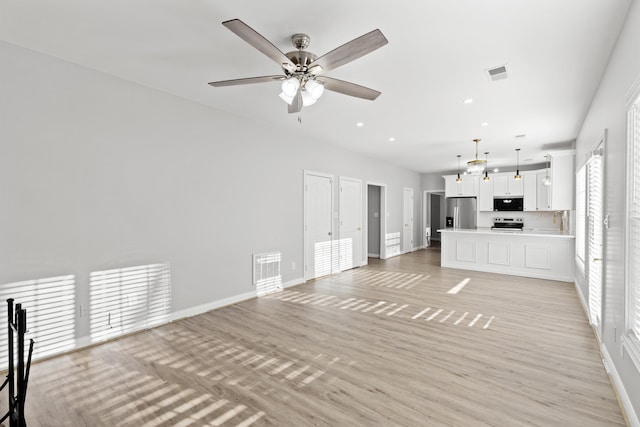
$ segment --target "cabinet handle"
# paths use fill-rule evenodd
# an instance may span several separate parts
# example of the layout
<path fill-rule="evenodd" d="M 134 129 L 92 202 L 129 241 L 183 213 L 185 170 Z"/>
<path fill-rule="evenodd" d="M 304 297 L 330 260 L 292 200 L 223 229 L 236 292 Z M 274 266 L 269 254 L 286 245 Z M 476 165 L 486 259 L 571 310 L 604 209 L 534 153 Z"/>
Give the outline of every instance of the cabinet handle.
<path fill-rule="evenodd" d="M 602 258 L 593 258 L 593 261 L 596 262 L 602 261 Z"/>

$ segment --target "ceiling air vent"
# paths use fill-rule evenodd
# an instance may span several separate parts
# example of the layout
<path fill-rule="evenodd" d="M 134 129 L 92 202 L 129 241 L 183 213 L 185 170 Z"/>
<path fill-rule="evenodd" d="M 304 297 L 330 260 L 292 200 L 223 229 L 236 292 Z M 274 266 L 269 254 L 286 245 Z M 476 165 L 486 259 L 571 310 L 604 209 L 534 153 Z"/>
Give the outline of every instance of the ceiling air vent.
<path fill-rule="evenodd" d="M 507 78 L 507 72 L 506 65 L 502 65 L 493 68 L 487 69 L 488 76 L 491 81 L 495 81 L 505 79 Z"/>

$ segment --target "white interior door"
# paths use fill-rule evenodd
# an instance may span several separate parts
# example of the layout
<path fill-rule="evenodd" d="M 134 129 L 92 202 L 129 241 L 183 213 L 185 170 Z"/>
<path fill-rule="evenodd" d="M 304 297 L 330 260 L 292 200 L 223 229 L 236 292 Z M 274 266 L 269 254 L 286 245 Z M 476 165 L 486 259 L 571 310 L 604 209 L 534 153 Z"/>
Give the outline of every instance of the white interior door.
<path fill-rule="evenodd" d="M 340 229 L 339 250 L 340 256 L 339 260 L 340 266 L 340 271 L 361 266 L 362 256 L 362 227 L 363 220 L 362 209 L 362 181 L 351 178 L 340 177 L 340 195 L 339 199 L 340 207 Z"/>
<path fill-rule="evenodd" d="M 587 236 L 588 240 L 587 245 L 587 276 L 589 287 L 589 316 L 591 324 L 600 332 L 602 305 L 602 282 L 603 258 L 603 167 L 602 155 L 604 150 L 596 150 L 588 162 L 587 167 L 587 221 L 588 231 Z"/>
<path fill-rule="evenodd" d="M 333 176 L 324 174 L 311 172 L 305 172 L 304 226 L 305 254 L 305 281 L 326 275 L 331 274 L 332 270 L 333 232 L 332 226 Z"/>
<path fill-rule="evenodd" d="M 413 249 L 413 220 L 414 222 L 413 213 L 413 188 L 405 188 L 404 190 L 403 205 L 404 203 L 403 214 L 403 242 L 402 240 L 403 247 L 402 252 L 405 253 L 411 252 Z"/>

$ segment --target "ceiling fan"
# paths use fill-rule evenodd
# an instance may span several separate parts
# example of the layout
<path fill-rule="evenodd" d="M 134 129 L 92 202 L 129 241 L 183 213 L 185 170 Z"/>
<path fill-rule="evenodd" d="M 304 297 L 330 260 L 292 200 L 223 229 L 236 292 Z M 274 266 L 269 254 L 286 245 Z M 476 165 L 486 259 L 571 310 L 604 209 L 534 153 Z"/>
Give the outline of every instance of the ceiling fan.
<path fill-rule="evenodd" d="M 285 54 L 260 34 L 239 19 L 234 19 L 221 23 L 227 28 L 282 67 L 284 75 L 274 75 L 210 82 L 210 86 L 219 87 L 278 81 L 282 81 L 282 92 L 279 96 L 289 104 L 288 109 L 289 114 L 301 111 L 302 107 L 313 104 L 322 94 L 325 89 L 347 95 L 369 100 L 375 100 L 381 92 L 349 82 L 325 76 L 321 74 L 357 59 L 385 45 L 388 41 L 380 30 L 376 29 L 340 46 L 320 57 L 306 50 L 310 42 L 310 37 L 305 34 L 294 34 L 291 38 L 293 44 L 297 50 Z"/>

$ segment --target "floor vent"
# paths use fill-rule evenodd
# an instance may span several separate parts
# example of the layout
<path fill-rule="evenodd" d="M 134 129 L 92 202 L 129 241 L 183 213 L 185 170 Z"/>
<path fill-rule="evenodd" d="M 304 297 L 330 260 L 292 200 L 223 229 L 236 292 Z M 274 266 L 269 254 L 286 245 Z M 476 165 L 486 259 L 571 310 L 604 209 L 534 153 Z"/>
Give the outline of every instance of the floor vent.
<path fill-rule="evenodd" d="M 254 254 L 253 257 L 253 283 L 256 288 L 258 296 L 260 296 L 283 290 L 282 289 L 281 262 L 281 252 L 268 252 L 270 253 Z"/>
<path fill-rule="evenodd" d="M 506 66 L 507 65 L 502 65 L 493 68 L 487 69 L 488 76 L 491 81 L 495 81 L 505 79 L 508 77 Z"/>

